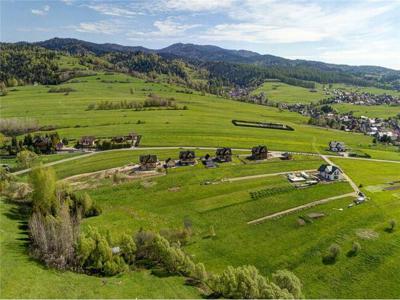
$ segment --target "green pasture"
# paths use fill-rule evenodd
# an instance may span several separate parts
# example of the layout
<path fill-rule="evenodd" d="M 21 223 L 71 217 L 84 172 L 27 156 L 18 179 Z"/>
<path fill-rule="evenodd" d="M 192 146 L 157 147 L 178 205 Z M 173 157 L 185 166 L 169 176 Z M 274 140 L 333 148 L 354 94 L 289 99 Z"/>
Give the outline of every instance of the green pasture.
<path fill-rule="evenodd" d="M 369 106 L 364 106 L 349 104 L 336 104 L 332 106 L 337 110 L 342 113 L 348 112 L 352 112 L 356 116 L 365 116 L 373 118 L 381 118 L 386 119 L 389 117 L 394 117 L 400 113 L 400 106 L 379 105 Z"/>
<path fill-rule="evenodd" d="M 371 138 L 363 135 L 305 125 L 309 119 L 298 114 L 279 110 L 275 108 L 261 106 L 229 100 L 210 95 L 202 96 L 197 92 L 189 94 L 175 92 L 183 88 L 165 84 L 147 83 L 140 79 L 119 74 L 113 75 L 99 74 L 95 76 L 79 77 L 77 83 L 68 83 L 61 85 L 77 90 L 65 95 L 61 93 L 48 93 L 50 87 L 42 86 L 29 86 L 19 87 L 1 99 L 2 118 L 23 117 L 37 119 L 41 125 L 55 125 L 61 136 L 74 140 L 86 135 L 92 135 L 103 138 L 126 134 L 133 131 L 143 135 L 142 146 L 225 146 L 249 148 L 259 144 L 265 144 L 272 150 L 315 152 L 315 150 L 324 151 L 331 140 L 340 140 L 354 148 L 367 148 L 371 143 Z M 101 101 L 144 101 L 150 92 L 165 97 L 174 97 L 179 107 L 187 106 L 189 110 L 148 110 L 144 111 L 124 110 L 87 110 L 89 104 Z M 237 127 L 232 124 L 232 119 L 285 123 L 293 127 L 296 131 L 286 131 L 255 128 Z"/>
<path fill-rule="evenodd" d="M 278 81 L 266 81 L 253 92 L 254 94 L 258 94 L 262 92 L 266 95 L 267 99 L 274 102 L 294 104 L 295 103 L 305 103 L 316 102 L 323 99 L 328 97 L 322 89 L 322 86 L 318 85 L 317 86 L 314 92 L 309 89 L 302 87 L 291 85 Z"/>

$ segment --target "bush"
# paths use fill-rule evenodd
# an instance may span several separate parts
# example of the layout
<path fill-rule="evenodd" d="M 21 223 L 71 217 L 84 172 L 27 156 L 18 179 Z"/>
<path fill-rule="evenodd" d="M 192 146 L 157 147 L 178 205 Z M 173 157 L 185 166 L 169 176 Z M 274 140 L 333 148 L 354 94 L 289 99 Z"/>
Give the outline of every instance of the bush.
<path fill-rule="evenodd" d="M 53 87 L 51 88 L 50 88 L 48 92 L 51 93 L 64 93 L 75 92 L 76 90 L 72 88 L 68 87 Z"/>
<path fill-rule="evenodd" d="M 111 246 L 105 236 L 101 235 L 97 229 L 89 226 L 87 233 L 80 235 L 77 245 L 77 250 L 79 266 L 88 273 L 110 276 L 126 271 L 128 267 L 123 258 L 118 254 L 113 254 Z"/>
<path fill-rule="evenodd" d="M 0 132 L 7 136 L 16 136 L 21 134 L 35 131 L 39 130 L 39 125 L 37 121 L 32 119 L 26 118 L 27 119 L 11 118 L 6 119 L 1 117 L 0 122 Z"/>
<path fill-rule="evenodd" d="M 215 294 L 213 296 L 235 299 L 287 299 L 298 298 L 302 295 L 300 282 L 296 276 L 288 271 L 278 271 L 275 275 L 277 283 L 272 282 L 261 275 L 255 266 L 243 266 L 235 268 L 230 266 L 220 275 L 214 275 L 208 280 L 208 284 Z M 278 284 L 282 285 L 282 289 Z"/>
<path fill-rule="evenodd" d="M 27 168 L 31 167 L 34 162 L 37 158 L 39 156 L 33 152 L 27 150 L 23 150 L 18 153 L 16 159 L 18 163 L 19 166 L 23 168 Z"/>
<path fill-rule="evenodd" d="M 340 246 L 338 244 L 334 243 L 328 248 L 328 252 L 323 259 L 324 263 L 329 264 L 335 263 L 337 259 L 340 254 L 341 250 Z"/>
<path fill-rule="evenodd" d="M 389 226 L 388 228 L 390 232 L 393 232 L 395 229 L 397 225 L 397 224 L 396 220 L 393 219 L 389 221 Z"/>
<path fill-rule="evenodd" d="M 361 250 L 361 245 L 356 241 L 355 240 L 352 244 L 352 249 L 349 251 L 348 256 L 356 256 Z"/>

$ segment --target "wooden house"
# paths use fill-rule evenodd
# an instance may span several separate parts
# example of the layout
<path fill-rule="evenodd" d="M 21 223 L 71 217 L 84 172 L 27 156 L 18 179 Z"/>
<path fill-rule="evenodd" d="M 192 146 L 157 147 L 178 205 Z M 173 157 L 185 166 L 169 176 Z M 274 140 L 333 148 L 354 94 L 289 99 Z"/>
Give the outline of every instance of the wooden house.
<path fill-rule="evenodd" d="M 228 162 L 232 161 L 232 152 L 231 148 L 218 148 L 216 151 L 216 155 L 215 159 L 219 162 Z"/>
<path fill-rule="evenodd" d="M 266 146 L 264 145 L 260 145 L 252 148 L 252 152 L 251 159 L 256 160 L 260 160 L 267 159 L 268 157 L 268 151 Z"/>
<path fill-rule="evenodd" d="M 191 150 L 186 150 L 184 151 L 180 151 L 179 158 L 179 163 L 182 165 L 193 165 L 195 162 L 195 152 Z"/>
<path fill-rule="evenodd" d="M 50 137 L 44 136 L 35 136 L 32 141 L 34 148 L 38 150 L 42 153 L 50 153 L 52 150 L 52 141 Z"/>
<path fill-rule="evenodd" d="M 143 170 L 152 170 L 156 168 L 157 167 L 158 159 L 156 155 L 141 155 L 139 158 L 140 164 L 140 168 Z"/>
<path fill-rule="evenodd" d="M 324 179 L 330 181 L 342 179 L 342 171 L 337 167 L 332 165 L 324 164 L 320 166 L 318 170 L 319 172 L 319 176 Z"/>
<path fill-rule="evenodd" d="M 80 140 L 78 142 L 78 146 L 81 148 L 91 148 L 95 147 L 95 145 L 96 137 L 92 136 L 82 136 Z"/>

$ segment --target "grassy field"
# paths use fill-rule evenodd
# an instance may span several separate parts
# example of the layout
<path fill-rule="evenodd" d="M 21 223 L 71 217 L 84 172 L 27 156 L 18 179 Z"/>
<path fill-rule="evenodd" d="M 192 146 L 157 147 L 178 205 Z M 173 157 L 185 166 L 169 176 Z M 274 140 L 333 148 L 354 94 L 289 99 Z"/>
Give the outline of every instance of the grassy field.
<path fill-rule="evenodd" d="M 267 81 L 256 89 L 253 93 L 258 94 L 262 92 L 266 95 L 267 99 L 276 102 L 291 103 L 289 104 L 300 103 L 306 103 L 315 102 L 322 99 L 328 97 L 322 89 L 322 86 L 317 85 L 316 91 L 311 91 L 310 89 L 297 86 L 290 85 L 282 82 L 276 81 Z"/>
<path fill-rule="evenodd" d="M 82 230 L 92 225 L 117 236 L 125 233 L 132 234 L 141 228 L 157 230 L 168 228 L 182 228 L 184 219 L 190 219 L 193 225 L 194 234 L 185 249 L 196 262 L 203 262 L 209 271 L 219 272 L 229 265 L 253 264 L 265 275 L 283 268 L 293 271 L 304 283 L 304 293 L 307 298 L 397 298 L 400 294 L 400 230 L 390 233 L 385 231 L 390 219 L 400 220 L 400 190 L 383 190 L 382 186 L 400 179 L 399 164 L 332 158 L 362 189 L 371 199 L 364 204 L 349 208 L 352 198 L 344 198 L 257 225 L 246 225 L 250 220 L 325 198 L 349 193 L 353 190 L 347 182 L 320 184 L 304 189 L 294 189 L 283 175 L 229 182 L 223 179 L 296 170 L 317 169 L 323 162 L 318 156 L 294 155 L 292 162 L 272 159 L 260 163 L 244 162 L 242 155 L 249 151 L 234 151 L 233 163 L 221 164 L 216 169 L 206 169 L 200 164 L 168 170 L 168 175 L 148 178 L 115 185 L 110 179 L 104 179 L 99 187 L 85 190 L 97 201 L 104 211 L 100 216 L 83 220 Z M 264 143 L 272 150 L 315 152 L 325 153 L 329 140 L 341 140 L 353 149 L 368 153 L 374 158 L 400 160 L 400 154 L 395 147 L 373 146 L 369 136 L 308 126 L 307 119 L 296 113 L 282 112 L 274 108 L 232 101 L 208 95 L 176 93 L 183 88 L 163 84 L 149 83 L 129 76 L 99 74 L 94 76 L 78 78 L 78 82 L 63 84 L 76 90 L 68 94 L 48 93 L 49 87 L 41 86 L 19 87 L 1 99 L 2 117 L 28 117 L 36 119 L 43 125 L 56 125 L 61 136 L 76 139 L 84 135 L 104 137 L 126 134 L 133 131 L 143 134 L 142 146 L 230 146 L 236 148 L 247 148 Z M 181 277 L 157 277 L 146 271 L 136 271 L 110 278 L 102 278 L 45 269 L 27 255 L 26 215 L 15 205 L 0 201 L 0 288 L 0 298 L 200 298 L 199 290 L 186 285 Z M 157 154 L 160 159 L 177 158 L 180 150 L 121 150 L 99 153 L 54 165 L 59 180 L 75 175 L 136 163 L 140 154 L 146 153 Z M 123 110 L 86 110 L 89 104 L 101 101 L 143 101 L 150 92 L 165 97 L 174 97 L 179 107 L 188 106 L 189 110 L 153 110 L 145 111 Z M 238 127 L 232 126 L 231 119 L 278 122 L 287 124 L 295 128 L 295 132 Z M 335 264 L 327 265 L 321 260 L 331 243 L 338 243 L 343 251 Z M 323 212 L 326 216 L 304 226 L 298 225 L 297 218 L 311 212 Z M 353 241 L 357 241 L 363 246 L 358 256 L 352 257 L 347 255 Z M 253 199 L 249 192 L 268 190 L 269 196 Z M 47 162 L 70 157 L 66 155 L 40 157 Z M 211 225 L 215 228 L 216 237 L 208 238 Z M 196 150 L 197 157 L 215 151 Z M 65 66 L 72 66 L 77 62 L 65 60 Z"/>
<path fill-rule="evenodd" d="M 140 227 L 156 230 L 182 227 L 183 219 L 188 218 L 192 221 L 195 234 L 185 249 L 198 261 L 204 262 L 208 270 L 217 272 L 230 265 L 255 264 L 266 276 L 277 269 L 286 268 L 292 270 L 303 282 L 306 296 L 310 298 L 333 297 L 337 298 L 364 297 L 394 298 L 399 292 L 399 271 L 395 263 L 399 257 L 400 231 L 388 234 L 384 230 L 389 220 L 399 215 L 400 209 L 398 201 L 394 201 L 395 191 L 368 192 L 368 187 L 400 179 L 397 164 L 339 159 L 334 159 L 358 184 L 362 184 L 371 200 L 364 204 L 348 209 L 349 197 L 275 220 L 271 220 L 259 225 L 246 225 L 247 221 L 269 214 L 323 198 L 350 192 L 352 188 L 346 183 L 320 185 L 297 191 L 281 176 L 233 182 L 218 182 L 225 178 L 286 171 L 317 168 L 322 162 L 317 156 L 296 156 L 293 161 L 270 160 L 260 163 L 243 164 L 236 156 L 231 164 L 222 164 L 217 169 L 206 169 L 201 165 L 172 169 L 167 176 L 156 177 L 115 185 L 110 181 L 100 188 L 88 191 L 103 209 L 103 215 L 85 220 L 83 228 L 92 225 L 116 235 L 136 232 Z M 147 272 L 135 272 L 105 279 L 75 274 L 68 272 L 62 273 L 44 269 L 37 263 L 28 259 L 23 245 L 25 234 L 18 226 L 22 224 L 12 204 L 1 203 L 2 240 L 1 279 L 2 297 L 66 297 L 147 297 L 199 297 L 198 291 L 184 285 L 182 280 L 176 277 L 160 278 L 151 275 Z M 127 151 L 115 151 L 99 154 L 55 166 L 59 178 L 122 165 L 135 161 L 139 152 Z M 325 265 L 321 259 L 329 245 L 334 242 L 339 243 L 343 251 L 335 265 Z M 324 212 L 327 216 L 303 227 L 297 226 L 296 218 L 310 212 Z M 255 200 L 251 200 L 249 192 L 264 189 L 274 189 L 283 188 L 275 194 Z M 355 239 L 362 245 L 362 252 L 356 257 L 345 256 Z M 152 151 L 161 158 L 177 156 L 177 150 Z M 210 225 L 215 227 L 216 238 L 206 238 Z M 30 274 L 23 283 L 15 279 L 24 271 Z M 53 286 L 51 294 L 46 293 L 46 286 Z M 205 180 L 219 184 L 201 185 Z M 386 280 L 383 274 L 388 274 L 394 280 Z M 385 285 L 385 289 L 374 288 Z M 373 239 L 367 236 L 373 232 Z"/>
<path fill-rule="evenodd" d="M 348 104 L 336 104 L 332 106 L 342 113 L 352 111 L 355 116 L 365 116 L 370 117 L 381 118 L 385 119 L 391 116 L 397 116 L 400 112 L 400 106 L 377 105 L 375 106 L 363 106 Z"/>
<path fill-rule="evenodd" d="M 250 147 L 260 144 L 265 144 L 272 150 L 313 152 L 316 150 L 325 151 L 330 140 L 340 140 L 354 148 L 368 148 L 372 139 L 364 135 L 319 128 L 306 125 L 308 119 L 296 113 L 281 112 L 277 109 L 228 100 L 209 95 L 203 96 L 196 92 L 192 94 L 176 93 L 183 88 L 163 84 L 147 83 L 142 80 L 124 75 L 99 75 L 79 78 L 79 82 L 62 84 L 77 90 L 66 95 L 62 93 L 48 93 L 49 87 L 41 86 L 31 86 L 19 87 L 1 99 L 2 118 L 23 116 L 36 119 L 42 125 L 56 125 L 61 136 L 74 140 L 86 135 L 94 135 L 98 137 L 108 137 L 125 134 L 135 131 L 143 135 L 142 146 L 215 146 Z M 101 101 L 143 101 L 150 92 L 165 97 L 174 97 L 179 107 L 187 106 L 189 110 L 159 110 L 145 111 L 123 110 L 86 110 L 89 104 Z M 285 123 L 295 128 L 294 132 L 254 128 L 235 127 L 232 123 L 232 119 Z M 133 94 L 129 93 L 132 88 Z"/>

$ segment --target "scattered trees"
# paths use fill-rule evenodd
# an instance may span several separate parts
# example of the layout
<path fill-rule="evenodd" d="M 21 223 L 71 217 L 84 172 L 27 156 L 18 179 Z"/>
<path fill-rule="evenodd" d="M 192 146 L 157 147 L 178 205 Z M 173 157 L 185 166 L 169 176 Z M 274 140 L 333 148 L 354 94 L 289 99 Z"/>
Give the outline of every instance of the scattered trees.
<path fill-rule="evenodd" d="M 34 162 L 37 158 L 38 157 L 35 153 L 28 150 L 23 150 L 17 154 L 16 158 L 19 166 L 23 168 L 27 168 L 31 167 Z"/>
<path fill-rule="evenodd" d="M 335 243 L 332 243 L 328 249 L 328 253 L 324 256 L 323 261 L 326 264 L 331 264 L 335 263 L 337 259 L 341 252 L 341 249 L 339 245 Z"/>

